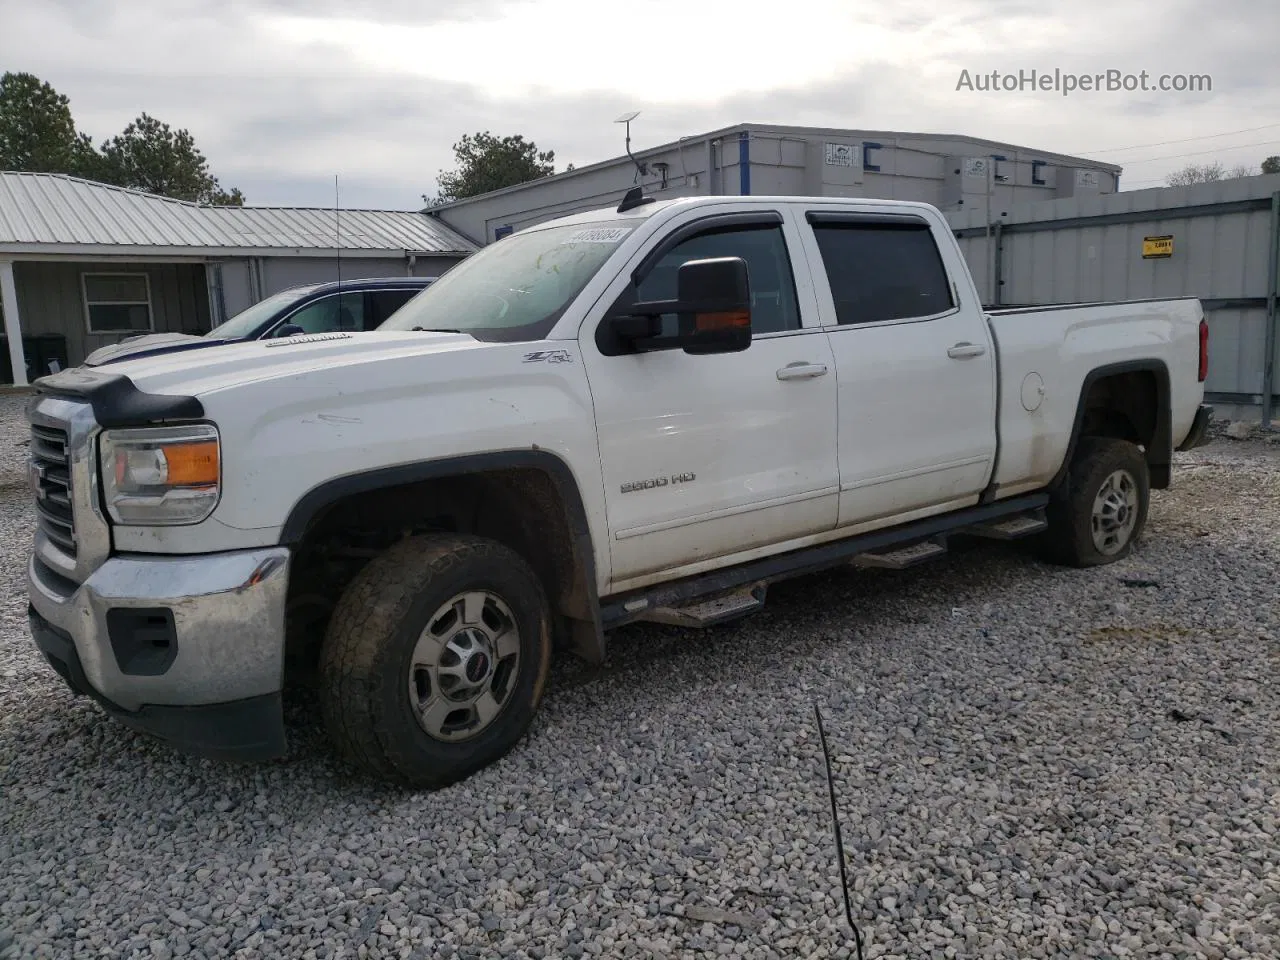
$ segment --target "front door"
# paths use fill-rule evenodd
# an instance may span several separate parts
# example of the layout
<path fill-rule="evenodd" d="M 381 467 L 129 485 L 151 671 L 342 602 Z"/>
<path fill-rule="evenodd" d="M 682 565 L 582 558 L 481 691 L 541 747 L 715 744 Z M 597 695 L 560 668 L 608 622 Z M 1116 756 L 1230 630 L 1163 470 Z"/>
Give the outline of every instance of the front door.
<path fill-rule="evenodd" d="M 615 301 L 629 302 L 675 299 L 678 266 L 689 260 L 721 256 L 741 256 L 747 263 L 752 299 L 753 339 L 748 349 L 733 354 L 691 355 L 679 349 L 613 356 L 604 355 L 596 341 L 597 318 L 583 326 L 582 349 L 595 407 L 609 528 L 613 591 L 641 586 L 650 575 L 698 565 L 705 569 L 734 554 L 833 529 L 837 518 L 836 375 L 827 336 L 817 325 L 816 303 L 807 283 L 798 296 L 789 249 L 797 249 L 792 225 L 784 225 L 781 216 L 763 210 L 752 217 L 708 217 L 672 224 L 683 238 L 648 267 L 637 283 L 629 283 Z"/>

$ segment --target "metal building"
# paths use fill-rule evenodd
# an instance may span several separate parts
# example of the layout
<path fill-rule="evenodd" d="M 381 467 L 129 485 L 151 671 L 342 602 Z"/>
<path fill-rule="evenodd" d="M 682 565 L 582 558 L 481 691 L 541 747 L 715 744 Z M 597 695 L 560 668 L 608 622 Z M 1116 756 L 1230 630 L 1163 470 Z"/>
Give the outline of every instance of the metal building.
<path fill-rule="evenodd" d="M 697 195 L 810 195 L 863 197 L 925 201 L 945 210 L 1000 208 L 1030 200 L 1094 196 L 1116 192 L 1121 167 L 1030 148 L 964 136 L 743 124 L 635 152 L 635 163 L 625 155 L 563 173 L 424 210 L 476 243 L 487 244 L 514 230 L 563 215 L 612 204 L 638 181 L 646 193 L 660 199 Z"/>
<path fill-rule="evenodd" d="M 0 381 L 21 384 L 50 371 L 50 365 L 75 365 L 96 348 L 139 333 L 168 331 L 201 333 L 265 297 L 295 285 L 342 278 L 439 275 L 477 247 L 441 222 L 416 212 L 264 207 L 217 207 L 179 201 L 62 175 L 0 172 L 0 302 L 6 343 L 0 346 Z"/>

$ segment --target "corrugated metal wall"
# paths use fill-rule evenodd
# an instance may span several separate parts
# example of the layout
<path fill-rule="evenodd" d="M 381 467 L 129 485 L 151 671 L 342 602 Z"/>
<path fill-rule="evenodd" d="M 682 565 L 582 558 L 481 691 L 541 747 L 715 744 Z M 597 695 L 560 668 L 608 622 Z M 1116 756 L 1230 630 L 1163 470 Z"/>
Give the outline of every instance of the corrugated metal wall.
<path fill-rule="evenodd" d="M 947 213 L 984 300 L 991 307 L 1090 301 L 1194 296 L 1203 300 L 1210 327 L 1210 368 L 1206 389 L 1219 403 L 1258 406 L 1265 417 L 1264 390 L 1270 389 L 1273 407 L 1280 410 L 1280 386 L 1274 374 L 1280 367 L 1276 301 L 1280 272 L 1280 174 L 1186 187 L 1136 191 L 1084 199 L 1065 199 L 994 210 L 990 229 L 981 210 Z M 1166 259 L 1144 259 L 1143 239 L 1158 236 L 1172 236 L 1173 254 Z"/>
<path fill-rule="evenodd" d="M 80 276 L 86 273 L 144 273 L 148 275 L 154 331 L 159 332 L 201 333 L 210 329 L 209 303 L 203 264 L 137 264 L 126 262 L 102 263 L 17 262 L 14 266 L 14 278 L 19 302 L 22 327 L 25 335 L 57 334 L 65 336 L 69 362 L 74 365 L 82 362 L 85 356 L 101 346 L 117 342 L 136 333 L 125 331 L 115 334 L 89 334 Z"/>

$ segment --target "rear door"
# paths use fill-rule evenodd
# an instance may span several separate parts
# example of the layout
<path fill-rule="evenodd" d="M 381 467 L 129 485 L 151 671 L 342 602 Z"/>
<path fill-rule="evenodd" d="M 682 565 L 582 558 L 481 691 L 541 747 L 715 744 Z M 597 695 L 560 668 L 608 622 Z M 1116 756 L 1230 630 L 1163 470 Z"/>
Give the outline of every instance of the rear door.
<path fill-rule="evenodd" d="M 938 233 L 946 227 L 921 213 L 815 207 L 806 210 L 802 229 L 814 268 L 819 307 L 835 359 L 839 397 L 838 451 L 840 482 L 840 526 L 879 526 L 973 504 L 988 483 L 996 452 L 996 370 L 994 349 L 984 315 L 969 282 L 954 283 L 952 277 L 968 277 L 954 242 L 939 242 Z"/>

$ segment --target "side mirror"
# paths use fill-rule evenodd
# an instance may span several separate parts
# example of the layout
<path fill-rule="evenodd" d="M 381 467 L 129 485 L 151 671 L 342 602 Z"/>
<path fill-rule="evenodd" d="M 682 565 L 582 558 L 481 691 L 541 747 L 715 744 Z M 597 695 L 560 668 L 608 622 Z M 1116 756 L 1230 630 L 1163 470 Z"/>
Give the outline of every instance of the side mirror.
<path fill-rule="evenodd" d="M 688 261 L 681 265 L 677 275 L 677 299 L 669 301 L 648 301 L 632 304 L 609 320 L 614 335 L 632 350 L 641 351 L 681 348 L 691 354 L 736 352 L 747 349 L 751 341 L 751 300 L 747 264 L 741 257 L 722 257 Z M 664 332 L 661 317 L 665 314 L 677 314 L 677 330 Z"/>
<path fill-rule="evenodd" d="M 287 323 L 278 328 L 274 336 L 278 338 L 290 337 L 305 334 L 306 331 L 300 326 Z"/>

